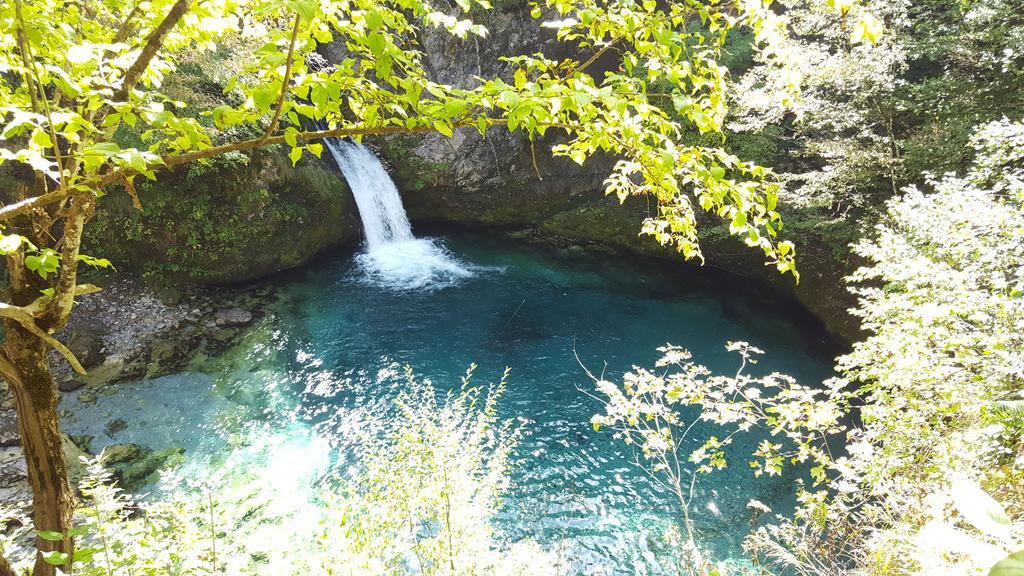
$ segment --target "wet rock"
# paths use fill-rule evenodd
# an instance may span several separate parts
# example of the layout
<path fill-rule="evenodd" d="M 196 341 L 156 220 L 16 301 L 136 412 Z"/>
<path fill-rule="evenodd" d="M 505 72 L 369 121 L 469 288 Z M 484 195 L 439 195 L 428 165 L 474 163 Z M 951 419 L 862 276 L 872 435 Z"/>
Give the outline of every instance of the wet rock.
<path fill-rule="evenodd" d="M 565 249 L 565 255 L 572 257 L 581 257 L 586 255 L 586 250 L 583 246 L 576 244 L 572 244 Z"/>
<path fill-rule="evenodd" d="M 253 320 L 253 316 L 251 312 L 238 308 L 232 308 L 219 311 L 215 314 L 214 322 L 217 327 L 224 328 L 243 327 L 249 325 Z"/>
<path fill-rule="evenodd" d="M 104 345 L 101 331 L 93 326 L 75 332 L 67 342 L 68 347 L 85 368 L 89 368 L 102 363 L 105 357 L 104 351 Z"/>
<path fill-rule="evenodd" d="M 65 393 L 72 392 L 81 388 L 86 384 L 79 380 L 74 378 L 70 378 L 59 382 L 57 386 L 60 391 Z"/>
<path fill-rule="evenodd" d="M 191 348 L 187 342 L 177 338 L 172 339 L 156 341 L 152 346 L 150 354 L 150 372 L 156 373 L 160 373 L 187 363 L 187 357 Z"/>
<path fill-rule="evenodd" d="M 78 396 L 78 402 L 85 404 L 91 404 L 96 402 L 97 396 L 95 390 L 91 389 L 84 389 Z"/>
<path fill-rule="evenodd" d="M 80 435 L 69 435 L 68 437 L 71 441 L 74 444 L 83 451 L 87 453 L 92 453 L 91 444 L 94 439 L 94 436 L 86 434 L 82 434 Z"/>
<path fill-rule="evenodd" d="M 100 459 L 105 466 L 112 467 L 121 464 L 129 463 L 140 458 L 143 452 L 142 447 L 137 444 L 131 443 L 125 443 L 123 444 L 114 444 L 103 449 Z"/>
<path fill-rule="evenodd" d="M 0 447 L 20 446 L 20 439 L 17 422 L 16 413 L 13 409 L 0 410 Z"/>
<path fill-rule="evenodd" d="M 120 418 L 116 418 L 109 421 L 105 427 L 104 432 L 107 436 L 112 437 L 119 432 L 124 431 L 128 426 L 125 420 Z"/>
<path fill-rule="evenodd" d="M 101 461 L 112 473 L 123 489 L 131 490 L 156 480 L 159 470 L 179 465 L 183 462 L 184 449 L 176 447 L 158 451 L 130 443 L 109 446 L 103 452 Z"/>

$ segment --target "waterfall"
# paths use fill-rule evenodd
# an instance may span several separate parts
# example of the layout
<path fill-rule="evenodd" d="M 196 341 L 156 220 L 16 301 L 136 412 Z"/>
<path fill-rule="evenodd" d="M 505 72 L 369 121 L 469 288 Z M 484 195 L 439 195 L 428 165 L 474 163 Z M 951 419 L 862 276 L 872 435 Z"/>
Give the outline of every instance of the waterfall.
<path fill-rule="evenodd" d="M 410 224 L 396 186 L 383 166 L 371 150 L 355 142 L 335 139 L 331 138 L 325 142 L 346 179 L 354 196 L 363 225 L 368 249 L 373 250 L 392 242 L 401 242 L 414 240 Z"/>
<path fill-rule="evenodd" d="M 439 240 L 427 238 L 417 239 L 414 235 L 395 183 L 377 157 L 366 147 L 353 141 L 327 138 L 324 142 L 347 181 L 355 199 L 363 226 L 366 242 L 364 251 L 356 256 L 357 267 L 362 274 L 361 280 L 383 287 L 398 290 L 433 289 L 444 288 L 473 275 L 474 271 L 451 254 Z"/>

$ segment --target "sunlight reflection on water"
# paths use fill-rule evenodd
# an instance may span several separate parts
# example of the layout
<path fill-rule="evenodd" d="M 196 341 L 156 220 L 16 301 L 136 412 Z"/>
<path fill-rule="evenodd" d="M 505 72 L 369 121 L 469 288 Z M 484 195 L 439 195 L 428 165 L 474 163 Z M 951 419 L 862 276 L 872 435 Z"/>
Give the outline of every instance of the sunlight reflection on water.
<path fill-rule="evenodd" d="M 331 260 L 281 282 L 282 304 L 214 374 L 186 373 L 112 387 L 113 394 L 83 405 L 73 393 L 65 402 L 69 431 L 94 435 L 93 449 L 119 442 L 134 442 L 157 449 L 178 445 L 186 449 L 188 473 L 198 474 L 207 467 L 235 468 L 282 501 L 281 507 L 315 517 L 317 488 L 333 474 L 352 475 L 352 449 L 364 434 L 380 433 L 404 384 L 406 364 L 442 389 L 456 387 L 470 362 L 478 363 L 477 384 L 495 381 L 506 365 L 512 368 L 509 390 L 499 407 L 503 416 L 530 420 L 512 475 L 514 484 L 497 519 L 500 533 L 509 543 L 530 536 L 569 559 L 570 574 L 672 574 L 663 565 L 672 556 L 663 536 L 675 518 L 672 499 L 633 465 L 634 453 L 604 433 L 593 433 L 588 420 L 601 406 L 580 391 L 592 387 L 574 356 L 616 379 L 634 363 L 652 364 L 655 348 L 669 341 L 687 347 L 711 369 L 735 371 L 735 360 L 721 349 L 726 340 L 744 339 L 770 352 L 757 369 L 787 371 L 805 382 L 819 379 L 828 372 L 828 360 L 813 353 L 813 335 L 791 321 L 759 292 L 734 292 L 723 286 L 702 287 L 678 275 L 662 275 L 622 262 L 574 261 L 474 237 L 451 237 L 452 258 L 468 275 L 434 278 L 445 290 L 385 290 L 369 284 L 364 254 Z M 740 542 L 750 528 L 746 502 L 752 498 L 785 507 L 794 477 L 754 479 L 739 454 L 755 445 L 757 438 L 735 444 L 731 468 L 698 483 L 693 512 L 703 543 L 718 556 L 742 561 Z M 105 424 L 114 417 L 128 421 L 128 429 L 107 435 Z M 298 520 L 281 530 L 297 535 L 309 529 Z M 416 263 L 411 286 L 424 279 Z"/>

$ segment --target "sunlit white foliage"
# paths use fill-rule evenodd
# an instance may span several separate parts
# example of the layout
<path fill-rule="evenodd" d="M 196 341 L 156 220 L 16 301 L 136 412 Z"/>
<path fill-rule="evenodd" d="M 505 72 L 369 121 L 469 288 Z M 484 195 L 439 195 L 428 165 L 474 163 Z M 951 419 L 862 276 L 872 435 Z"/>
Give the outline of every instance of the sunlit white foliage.
<path fill-rule="evenodd" d="M 483 390 L 470 384 L 469 372 L 458 389 L 446 393 L 410 376 L 383 436 L 366 435 L 357 451 L 355 472 L 329 483 L 319 494 L 276 494 L 256 476 L 273 470 L 221 470 L 207 478 L 184 480 L 181 474 L 167 473 L 157 494 L 140 500 L 121 491 L 98 457 L 88 462 L 88 475 L 79 486 L 84 500 L 76 512 L 74 573 L 85 576 L 238 574 L 451 575 L 535 576 L 558 573 L 558 559 L 529 539 L 506 545 L 496 536 L 492 523 L 509 482 L 510 457 L 521 435 L 521 423 L 497 417 L 496 404 L 505 388 L 505 379 Z M 8 532 L 0 541 L 4 555 L 17 570 L 29 569 L 35 559 L 29 530 L 23 528 Z M 7 521 L 13 526 L 30 526 L 29 520 L 9 512 Z M 304 506 L 293 497 L 316 497 L 317 506 Z"/>
<path fill-rule="evenodd" d="M 981 574 L 1024 541 L 1021 493 L 1024 486 L 1024 210 L 1013 191 L 1019 180 L 1021 125 L 1004 121 L 984 127 L 975 141 L 980 157 L 967 178 L 950 175 L 929 181 L 930 191 L 913 188 L 887 203 L 887 215 L 871 237 L 853 248 L 868 263 L 851 277 L 860 302 L 855 311 L 871 334 L 837 362 L 856 397 L 857 428 L 848 435 L 846 453 L 832 465 L 838 475 L 829 488 L 808 499 L 796 520 L 760 530 L 751 543 L 755 550 L 801 574 L 881 573 L 890 574 Z"/>

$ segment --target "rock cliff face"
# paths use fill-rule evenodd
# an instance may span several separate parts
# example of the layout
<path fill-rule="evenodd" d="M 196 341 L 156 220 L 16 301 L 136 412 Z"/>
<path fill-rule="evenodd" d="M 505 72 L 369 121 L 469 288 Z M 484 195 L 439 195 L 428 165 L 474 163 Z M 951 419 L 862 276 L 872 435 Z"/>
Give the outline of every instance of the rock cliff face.
<path fill-rule="evenodd" d="M 524 137 L 493 129 L 484 137 L 474 130 L 464 130 L 449 140 L 439 135 L 398 136 L 377 141 L 379 152 L 391 166 L 412 222 L 447 222 L 483 226 L 505 226 L 523 228 L 570 243 L 589 243 L 647 255 L 682 260 L 681 256 L 658 245 L 652 238 L 638 235 L 642 221 L 654 208 L 646 199 L 632 199 L 624 205 L 603 195 L 603 182 L 613 163 L 611 158 L 592 158 L 582 167 L 567 159 L 550 157 L 551 137 L 532 146 Z M 707 264 L 768 284 L 795 297 L 825 324 L 828 331 L 850 341 L 858 335 L 857 321 L 846 312 L 854 303 L 841 280 L 852 268 L 843 255 L 835 255 L 825 239 L 805 230 L 795 237 L 802 255 L 799 264 L 803 280 L 798 284 L 765 265 L 762 256 L 728 235 L 727 230 L 712 218 L 704 217 L 700 232 Z M 507 5 L 486 15 L 485 22 L 490 32 L 486 41 L 462 40 L 428 29 L 420 39 L 426 58 L 426 68 L 435 81 L 471 86 L 474 76 L 511 76 L 512 70 L 500 57 L 539 52 L 556 59 L 571 56 L 575 46 L 558 42 L 552 30 L 540 28 L 525 5 Z M 597 62 L 597 70 L 611 62 Z"/>
<path fill-rule="evenodd" d="M 333 163 L 306 158 L 294 169 L 279 150 L 223 159 L 210 167 L 181 171 L 141 188 L 142 212 L 133 209 L 127 195 L 115 194 L 103 199 L 87 241 L 119 265 L 153 275 L 206 283 L 231 283 L 255 279 L 282 269 L 299 266 L 327 247 L 358 242 L 361 228 L 350 193 Z M 369 140 L 391 169 L 413 223 L 438 222 L 526 229 L 549 240 L 595 245 L 680 260 L 680 256 L 657 245 L 651 238 L 638 236 L 641 222 L 653 207 L 645 199 L 633 199 L 623 205 L 603 195 L 603 183 L 614 159 L 594 157 L 584 166 L 549 155 L 555 136 L 532 144 L 520 135 L 493 128 L 484 138 L 474 130 L 458 131 L 451 140 L 438 135 L 411 135 Z M 434 29 L 424 29 L 419 39 L 428 72 L 436 81 L 471 87 L 476 76 L 511 76 L 512 69 L 501 57 L 542 51 L 551 58 L 569 57 L 578 48 L 557 41 L 552 30 L 538 27 L 524 1 L 508 0 L 478 17 L 491 31 L 487 40 L 461 40 Z M 856 323 L 845 310 L 853 303 L 841 283 L 850 265 L 825 246 L 829 244 L 806 230 L 797 237 L 803 281 L 798 285 L 765 266 L 760 255 L 731 239 L 718 223 L 706 218 L 700 234 L 708 264 L 767 283 L 796 297 L 834 333 L 850 340 L 857 335 Z M 338 47 L 328 45 L 323 52 L 329 61 L 340 58 Z M 597 62 L 594 71 L 609 62 Z"/>
<path fill-rule="evenodd" d="M 137 186 L 143 210 L 133 208 L 127 194 L 116 192 L 101 199 L 95 220 L 86 229 L 85 250 L 106 256 L 118 267 L 126 267 L 161 281 L 185 280 L 206 283 L 234 283 L 256 279 L 283 269 L 300 266 L 328 246 L 358 241 L 360 229 L 354 202 L 344 180 L 334 167 L 310 158 L 293 168 L 282 152 L 271 150 L 221 159 L 211 166 L 196 166 L 163 175 L 162 179 Z"/>

